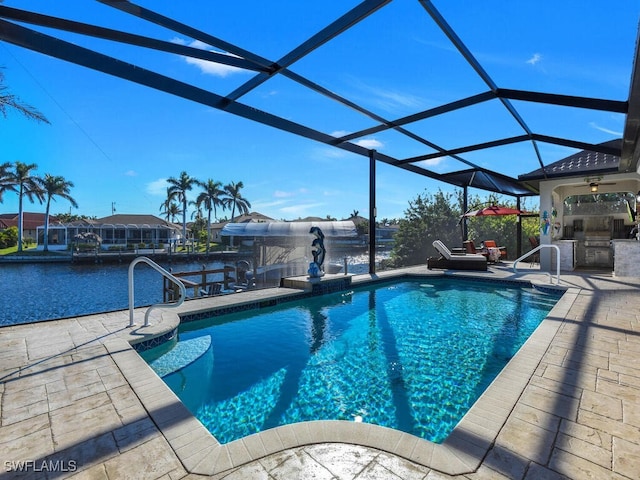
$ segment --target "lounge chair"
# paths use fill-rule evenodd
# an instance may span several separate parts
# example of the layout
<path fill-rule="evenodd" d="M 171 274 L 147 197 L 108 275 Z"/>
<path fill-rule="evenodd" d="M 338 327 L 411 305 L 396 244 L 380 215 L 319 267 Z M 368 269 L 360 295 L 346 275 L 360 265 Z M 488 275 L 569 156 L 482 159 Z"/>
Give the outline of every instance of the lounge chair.
<path fill-rule="evenodd" d="M 442 241 L 436 239 L 433 243 L 434 248 L 441 254 L 440 258 L 429 257 L 427 263 L 428 269 L 436 268 L 466 270 L 487 270 L 487 260 L 483 255 L 477 254 L 455 254 L 450 251 Z"/>

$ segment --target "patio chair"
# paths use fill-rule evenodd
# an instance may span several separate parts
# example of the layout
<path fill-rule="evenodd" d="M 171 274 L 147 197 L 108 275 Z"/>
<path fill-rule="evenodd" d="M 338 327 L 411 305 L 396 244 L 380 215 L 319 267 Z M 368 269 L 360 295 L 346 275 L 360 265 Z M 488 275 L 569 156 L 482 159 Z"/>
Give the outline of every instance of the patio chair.
<path fill-rule="evenodd" d="M 440 258 L 429 257 L 427 263 L 429 269 L 435 268 L 464 270 L 487 270 L 487 259 L 483 255 L 477 254 L 455 254 L 451 252 L 443 242 L 439 240 L 435 240 L 433 243 L 434 248 L 440 253 Z"/>
<path fill-rule="evenodd" d="M 484 256 L 487 257 L 487 251 L 482 248 L 478 249 L 475 245 L 474 241 L 471 240 L 467 240 L 463 242 L 464 247 L 467 254 L 479 254 Z"/>
<path fill-rule="evenodd" d="M 496 259 L 499 261 L 503 256 L 506 260 L 507 254 L 507 250 L 505 246 L 498 246 L 496 242 L 493 240 L 485 240 L 483 243 L 485 248 L 488 250 L 492 248 L 498 249 L 500 254 L 500 258 Z"/>
<path fill-rule="evenodd" d="M 220 283 L 212 283 L 207 285 L 205 289 L 200 289 L 200 296 L 210 296 L 219 295 L 221 292 L 222 288 L 222 284 Z"/>

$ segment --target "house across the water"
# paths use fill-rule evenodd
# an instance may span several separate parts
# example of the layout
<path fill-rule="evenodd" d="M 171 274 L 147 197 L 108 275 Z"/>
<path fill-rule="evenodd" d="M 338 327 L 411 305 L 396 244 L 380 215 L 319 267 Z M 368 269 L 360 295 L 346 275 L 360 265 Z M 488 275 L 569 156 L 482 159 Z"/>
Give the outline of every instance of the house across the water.
<path fill-rule="evenodd" d="M 102 250 L 123 250 L 143 248 L 164 249 L 182 241 L 182 231 L 180 226 L 152 215 L 136 214 L 116 214 L 98 219 L 89 219 L 67 223 L 55 222 L 50 222 L 48 233 L 48 249 L 53 250 L 64 250 L 84 244 L 86 239 L 97 239 Z M 44 228 L 43 224 L 37 227 L 38 249 L 43 248 L 44 238 Z"/>
<path fill-rule="evenodd" d="M 35 242 L 38 232 L 38 227 L 44 225 L 45 219 L 45 213 L 23 212 L 22 228 L 23 234 L 23 239 L 26 241 Z M 0 215 L 0 231 L 11 227 L 18 227 L 19 219 L 19 213 L 5 213 Z M 57 221 L 56 217 L 50 215 L 50 221 Z"/>

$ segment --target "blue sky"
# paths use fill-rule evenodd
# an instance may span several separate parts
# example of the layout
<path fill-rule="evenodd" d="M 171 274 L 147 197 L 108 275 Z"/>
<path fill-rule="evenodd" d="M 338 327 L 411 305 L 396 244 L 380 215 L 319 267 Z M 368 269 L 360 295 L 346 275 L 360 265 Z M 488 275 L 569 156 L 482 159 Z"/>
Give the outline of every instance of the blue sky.
<path fill-rule="evenodd" d="M 0 41 L 0 62 L 11 93 L 43 112 L 52 125 L 35 123 L 12 113 L 0 123 L 1 161 L 37 163 L 39 174 L 62 175 L 76 184 L 72 192 L 80 207 L 72 212 L 100 217 L 110 215 L 113 202 L 118 213 L 148 213 L 157 215 L 166 195 L 166 178 L 179 176 L 182 169 L 195 178 L 244 183 L 243 194 L 254 210 L 280 220 L 310 216 L 346 218 L 355 210 L 368 217 L 368 159 L 196 103 Z M 640 7 L 632 0 L 540 2 L 476 2 L 439 0 L 432 2 L 499 87 L 619 100 L 627 100 Z M 292 66 L 291 70 L 388 119 L 398 118 L 489 90 L 462 58 L 417 0 L 394 0 L 342 35 L 335 38 Z M 275 62 L 359 2 L 346 0 L 261 2 L 250 0 L 235 2 L 140 0 L 138 4 L 204 31 Z M 238 101 L 335 136 L 376 125 L 374 121 L 277 75 Z M 48 29 L 24 25 L 225 96 L 253 77 L 251 72 Z M 419 122 L 407 128 L 446 149 L 523 134 L 497 100 Z M 597 144 L 623 135 L 624 115 L 513 101 L 514 105 L 533 132 Z M 212 49 L 192 38 L 153 25 L 95 1 L 5 0 L 2 5 L 122 30 L 176 43 Z M 399 218 L 417 195 L 451 186 L 380 163 L 377 167 L 377 218 Z M 513 176 L 539 168 L 531 143 L 522 143 L 462 155 L 472 163 Z M 357 140 L 359 144 L 401 159 L 434 152 L 391 130 Z M 422 166 L 439 173 L 469 168 L 450 158 L 435 158 Z M 576 152 L 558 145 L 538 144 L 547 164 Z M 17 196 L 7 193 L 0 212 L 17 212 Z M 51 212 L 69 212 L 69 203 L 58 199 Z M 26 205 L 28 211 L 44 211 L 43 205 Z"/>

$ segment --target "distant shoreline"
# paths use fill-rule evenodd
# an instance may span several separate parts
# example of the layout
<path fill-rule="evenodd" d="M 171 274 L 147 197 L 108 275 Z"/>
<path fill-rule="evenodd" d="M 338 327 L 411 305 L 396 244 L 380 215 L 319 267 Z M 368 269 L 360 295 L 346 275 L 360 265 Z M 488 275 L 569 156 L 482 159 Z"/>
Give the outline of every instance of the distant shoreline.
<path fill-rule="evenodd" d="M 172 262 L 187 262 L 201 259 L 204 260 L 222 260 L 230 258 L 246 258 L 248 255 L 242 252 L 232 251 L 218 251 L 207 253 L 202 252 L 192 253 L 181 252 L 177 253 L 158 252 L 154 253 L 140 252 L 110 252 L 88 253 L 59 254 L 43 255 L 16 255 L 18 254 L 0 256 L 0 264 L 41 263 L 71 263 L 76 264 L 99 263 L 127 263 L 138 257 L 145 256 L 153 260 L 167 261 Z"/>
<path fill-rule="evenodd" d="M 143 256 L 163 262 L 176 263 L 205 260 L 228 260 L 251 259 L 253 255 L 252 251 L 220 250 L 209 252 L 175 252 L 169 253 L 165 250 L 147 251 L 151 249 L 142 249 L 144 250 L 83 252 L 51 251 L 47 254 L 41 251 L 30 250 L 23 254 L 14 253 L 0 256 L 0 264 L 26 264 L 51 263 L 88 264 L 115 263 L 128 263 L 138 257 Z M 343 245 L 334 247 L 331 251 L 336 257 L 342 257 L 344 253 L 352 257 L 355 252 L 367 253 L 368 249 L 366 245 Z M 392 250 L 389 245 L 378 245 L 377 252 Z"/>

